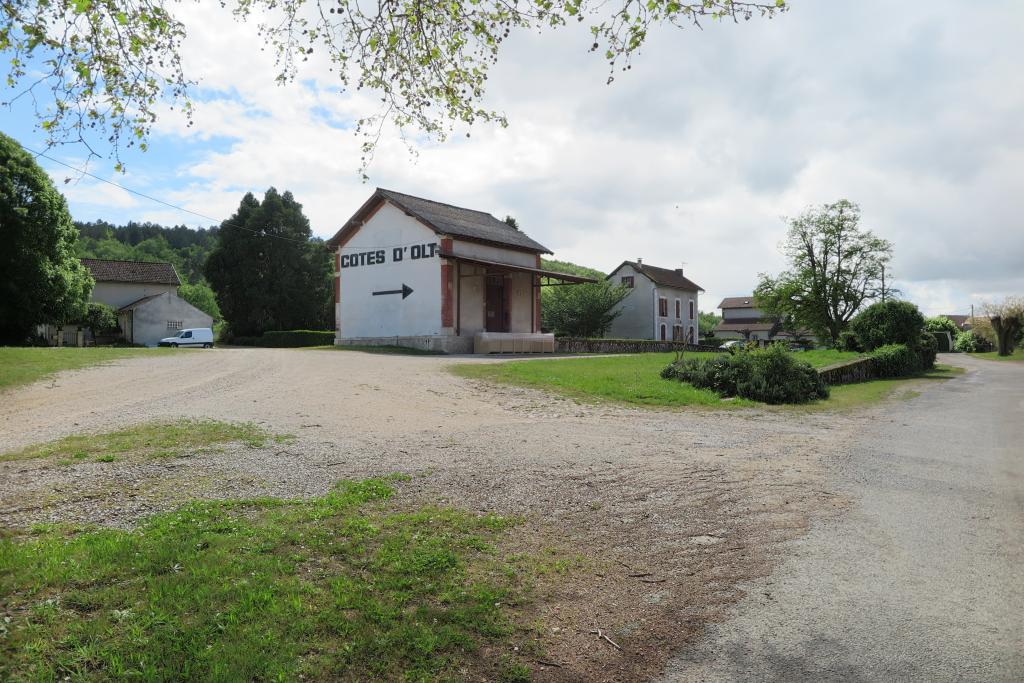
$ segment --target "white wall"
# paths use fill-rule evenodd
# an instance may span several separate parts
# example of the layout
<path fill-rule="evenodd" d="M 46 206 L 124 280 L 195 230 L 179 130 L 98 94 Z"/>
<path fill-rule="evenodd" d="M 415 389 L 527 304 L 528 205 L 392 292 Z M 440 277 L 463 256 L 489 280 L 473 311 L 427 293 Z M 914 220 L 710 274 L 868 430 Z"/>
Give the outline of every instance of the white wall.
<path fill-rule="evenodd" d="M 360 262 L 360 254 L 373 253 L 373 260 L 381 259 L 381 263 L 365 263 L 371 257 L 362 257 L 362 265 L 351 265 L 340 268 L 340 303 L 337 307 L 339 316 L 338 338 L 412 336 L 441 334 L 441 270 L 439 257 L 440 239 L 433 231 L 389 203 L 385 203 L 347 243 L 337 250 L 343 260 Z M 374 296 L 373 291 L 400 290 L 404 283 L 414 291 L 403 300 L 400 294 Z M 414 251 L 428 252 L 434 244 L 434 256 L 413 259 Z M 395 260 L 395 249 L 401 249 L 402 260 Z"/>
<path fill-rule="evenodd" d="M 653 339 L 653 319 L 656 303 L 652 298 L 653 283 L 629 265 L 624 265 L 611 275 L 610 281 L 616 285 L 620 284 L 622 276 L 634 276 L 634 287 L 620 305 L 621 313 L 613 322 L 606 336 L 610 338 L 631 339 Z"/>
<path fill-rule="evenodd" d="M 110 282 L 96 282 L 92 295 L 92 301 L 107 304 L 117 309 L 151 295 L 166 293 L 176 295 L 177 288 L 175 285 L 159 284 Z"/>

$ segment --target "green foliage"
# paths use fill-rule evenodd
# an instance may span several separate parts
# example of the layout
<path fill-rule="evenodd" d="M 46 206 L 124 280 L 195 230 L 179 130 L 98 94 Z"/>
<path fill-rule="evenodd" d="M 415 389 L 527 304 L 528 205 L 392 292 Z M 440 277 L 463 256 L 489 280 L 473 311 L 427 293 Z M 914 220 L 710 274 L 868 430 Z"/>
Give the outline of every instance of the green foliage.
<path fill-rule="evenodd" d="M 155 515 L 133 530 L 48 527 L 0 539 L 0 599 L 8 617 L 0 644 L 0 680 L 190 680 L 257 681 L 314 680 L 456 680 L 468 665 L 491 669 L 482 652 L 495 650 L 512 653 L 513 606 L 524 601 L 532 574 L 501 550 L 513 520 L 447 508 L 393 504 L 394 478 L 342 482 L 324 496 L 305 500 L 259 499 L 192 503 L 172 512 Z M 522 681 L 522 658 L 507 660 L 500 669 Z"/>
<path fill-rule="evenodd" d="M 861 352 L 864 350 L 857 338 L 856 334 L 851 330 L 843 330 L 840 334 L 836 344 L 836 348 L 842 351 L 851 352 Z"/>
<path fill-rule="evenodd" d="M 23 344 L 28 341 L 36 325 L 46 323 L 62 324 L 84 316 L 93 284 L 91 276 L 74 255 L 76 236 L 64 197 L 57 191 L 49 177 L 30 155 L 23 151 L 14 140 L 0 133 L 0 245 L 0 336 L 0 344 Z"/>
<path fill-rule="evenodd" d="M 258 337 L 234 337 L 228 342 L 236 345 L 275 348 L 293 348 L 332 345 L 335 339 L 335 331 L 303 330 L 291 330 L 287 331 L 268 331 Z"/>
<path fill-rule="evenodd" d="M 628 289 L 605 281 L 605 274 L 595 269 L 563 261 L 542 259 L 541 267 L 548 270 L 594 278 L 599 282 L 591 284 L 543 287 L 541 293 L 542 327 L 558 336 L 593 338 L 602 338 L 620 312 L 614 308 L 630 293 Z"/>
<path fill-rule="evenodd" d="M 882 273 L 892 254 L 892 244 L 859 227 L 860 207 L 844 199 L 835 203 L 809 209 L 803 215 L 791 220 L 784 251 L 790 263 L 790 268 L 775 278 L 762 274 L 754 295 L 760 308 L 789 322 L 792 326 L 809 329 L 819 337 L 831 339 L 834 346 L 838 343 L 839 335 L 864 303 L 895 293 L 891 288 L 882 291 Z"/>
<path fill-rule="evenodd" d="M 955 339 L 954 350 L 963 353 L 974 353 L 991 351 L 994 348 L 991 342 L 973 331 L 968 330 L 959 332 Z"/>
<path fill-rule="evenodd" d="M 200 283 L 201 284 L 184 284 L 178 287 L 178 295 L 192 305 L 213 317 L 215 321 L 221 319 L 222 317 L 214 292 L 208 285 Z"/>
<path fill-rule="evenodd" d="M 218 229 L 192 229 L 185 226 L 167 227 L 151 223 L 140 223 L 130 222 L 122 226 L 117 226 L 101 221 L 85 223 L 75 222 L 80 236 L 75 250 L 79 257 L 120 260 L 159 261 L 172 263 L 183 280 L 197 285 L 204 282 L 203 268 L 207 258 L 216 243 Z"/>
<path fill-rule="evenodd" d="M 112 307 L 106 304 L 97 302 L 88 303 L 86 314 L 80 323 L 91 331 L 93 336 L 117 333 L 120 329 L 116 312 Z"/>
<path fill-rule="evenodd" d="M 984 333 L 988 332 L 999 356 L 1009 356 L 1013 354 L 1014 350 L 1024 342 L 1024 297 L 1009 296 L 1001 303 L 990 303 L 985 305 L 985 311 L 988 317 L 985 325 L 976 325 L 975 329 Z"/>
<path fill-rule="evenodd" d="M 261 202 L 250 193 L 246 194 L 235 214 L 221 225 L 218 243 L 206 262 L 205 273 L 225 319 L 229 323 L 232 334 L 242 336 L 259 336 L 266 330 L 322 329 L 333 325 L 332 258 L 320 240 L 311 240 L 311 230 L 301 206 L 288 191 L 282 194 L 270 187 Z"/>
<path fill-rule="evenodd" d="M 905 344 L 887 344 L 874 349 L 870 354 L 876 376 L 883 378 L 903 377 L 921 372 L 924 368 L 921 355 Z"/>
<path fill-rule="evenodd" d="M 720 323 L 722 318 L 712 312 L 704 312 L 702 311 L 698 313 L 699 337 L 713 337 L 715 327 Z"/>
<path fill-rule="evenodd" d="M 914 303 L 904 301 L 890 300 L 873 304 L 857 315 L 852 321 L 850 327 L 861 347 L 867 351 L 889 344 L 904 344 L 914 348 L 918 345 L 924 325 L 924 318 Z"/>
<path fill-rule="evenodd" d="M 668 367 L 662 373 L 662 378 L 673 378 L 700 388 L 713 390 L 723 397 L 738 396 L 749 400 L 772 404 L 792 404 L 827 398 L 829 394 L 827 387 L 811 364 L 798 359 L 781 344 L 773 344 L 761 349 L 745 350 L 732 354 L 720 354 L 711 358 L 688 359 Z"/>
<path fill-rule="evenodd" d="M 925 319 L 925 329 L 931 332 L 948 332 L 954 340 L 960 331 L 955 322 L 944 316 L 937 316 Z"/>
<path fill-rule="evenodd" d="M 934 368 L 938 350 L 938 341 L 933 333 L 923 331 L 917 344 L 914 350 L 920 356 L 922 370 L 926 371 Z"/>
<path fill-rule="evenodd" d="M 314 51 L 325 56 L 343 89 L 370 90 L 380 101 L 380 109 L 356 121 L 364 139 L 363 168 L 372 157 L 384 118 L 403 129 L 412 126 L 429 136 L 444 140 L 455 125 L 489 120 L 507 126 L 503 113 L 483 106 L 489 70 L 497 61 L 500 47 L 513 31 L 532 33 L 588 20 L 593 52 L 603 55 L 609 66 L 608 84 L 620 70 L 625 70 L 654 27 L 696 25 L 705 20 L 773 16 L 788 9 L 784 0 L 702 0 L 698 2 L 596 3 L 583 0 L 532 0 L 512 3 L 501 0 L 456 0 L 446 3 L 380 3 L 369 9 L 354 0 L 237 0 L 221 3 L 240 22 L 255 14 L 261 35 L 279 59 L 278 83 L 289 83 Z M 116 157 L 123 138 L 143 148 L 162 102 L 182 110 L 191 123 L 190 79 L 183 70 L 180 51 L 186 28 L 172 13 L 176 4 L 163 0 L 136 3 L 123 0 L 7 0 L 1 5 L 5 21 L 0 27 L 0 48 L 6 53 L 8 87 L 30 93 L 38 120 L 50 144 L 80 140 L 93 129 Z"/>

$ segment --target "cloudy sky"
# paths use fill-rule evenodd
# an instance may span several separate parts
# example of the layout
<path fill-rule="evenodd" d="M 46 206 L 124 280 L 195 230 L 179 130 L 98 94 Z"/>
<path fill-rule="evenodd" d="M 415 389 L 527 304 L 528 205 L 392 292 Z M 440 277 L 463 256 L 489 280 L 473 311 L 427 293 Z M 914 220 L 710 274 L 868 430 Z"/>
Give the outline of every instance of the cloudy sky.
<path fill-rule="evenodd" d="M 847 198 L 862 205 L 863 225 L 895 243 L 895 283 L 928 314 L 967 312 L 972 304 L 1024 291 L 1024 31 L 1024 4 L 1017 0 L 889 2 L 882 0 L 791 0 L 792 11 L 776 19 L 706 25 L 704 30 L 656 30 L 631 71 L 605 86 L 606 65 L 588 50 L 590 36 L 574 27 L 548 33 L 512 35 L 490 80 L 487 104 L 508 113 L 508 129 L 477 125 L 469 138 L 459 131 L 447 144 L 419 144 L 415 159 L 392 132 L 384 137 L 365 185 L 358 174 L 360 140 L 352 134 L 352 120 L 374 112 L 373 100 L 340 93 L 337 82 L 315 64 L 288 87 L 274 85 L 275 69 L 252 25 L 238 25 L 215 3 L 176 6 L 190 31 L 184 54 L 189 75 L 201 79 L 193 128 L 171 113 L 159 120 L 148 152 L 127 155 L 128 173 L 116 174 L 108 160 L 93 160 L 88 168 L 103 177 L 215 218 L 229 217 L 245 192 L 288 188 L 304 206 L 316 234 L 330 237 L 378 186 L 518 218 L 521 228 L 564 259 L 606 270 L 637 256 L 654 265 L 680 267 L 707 290 L 700 308 L 711 311 L 723 296 L 750 293 L 760 272 L 776 272 L 785 266 L 778 248 L 786 229 L 783 219 L 812 205 Z M 68 170 L 43 162 L 69 199 L 76 220 L 144 220 L 199 226 L 207 223 L 84 177 L 65 184 Z M 26 109 L 0 110 L 0 129 L 37 149 L 42 139 Z M 65 147 L 50 153 L 76 166 L 83 162 L 83 151 Z"/>

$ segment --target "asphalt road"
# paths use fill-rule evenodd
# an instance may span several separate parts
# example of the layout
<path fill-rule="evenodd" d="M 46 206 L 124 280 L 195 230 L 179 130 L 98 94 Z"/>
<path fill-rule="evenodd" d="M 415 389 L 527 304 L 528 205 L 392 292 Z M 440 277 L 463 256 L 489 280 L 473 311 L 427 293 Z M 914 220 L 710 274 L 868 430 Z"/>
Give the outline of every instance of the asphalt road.
<path fill-rule="evenodd" d="M 709 627 L 704 638 L 679 654 L 664 677 L 670 681 L 1023 681 L 1024 671 L 1024 365 L 946 355 L 939 361 L 968 368 L 961 378 L 928 386 L 914 400 L 894 402 L 870 419 L 852 448 L 831 458 L 831 488 L 852 500 L 849 512 L 814 524 L 808 534 L 792 544 L 794 552 L 767 578 L 744 586 L 748 592 L 729 621 Z"/>

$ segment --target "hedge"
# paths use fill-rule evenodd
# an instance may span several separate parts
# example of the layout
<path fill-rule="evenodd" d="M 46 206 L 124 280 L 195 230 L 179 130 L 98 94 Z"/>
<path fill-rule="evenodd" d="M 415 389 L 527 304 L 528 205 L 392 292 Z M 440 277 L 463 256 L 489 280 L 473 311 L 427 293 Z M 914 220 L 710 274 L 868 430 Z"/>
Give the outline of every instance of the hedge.
<path fill-rule="evenodd" d="M 231 339 L 230 343 L 235 345 L 277 348 L 290 348 L 329 345 L 333 345 L 335 338 L 335 331 L 303 330 L 289 330 L 287 331 L 268 331 L 259 337 L 252 337 L 238 336 Z"/>

